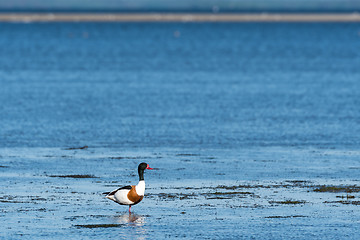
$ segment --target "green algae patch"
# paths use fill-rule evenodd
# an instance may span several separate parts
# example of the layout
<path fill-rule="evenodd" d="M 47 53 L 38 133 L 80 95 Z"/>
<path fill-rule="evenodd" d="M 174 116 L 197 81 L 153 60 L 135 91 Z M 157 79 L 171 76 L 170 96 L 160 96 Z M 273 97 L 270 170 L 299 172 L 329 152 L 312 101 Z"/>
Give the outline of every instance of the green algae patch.
<path fill-rule="evenodd" d="M 323 185 L 318 187 L 313 190 L 315 192 L 334 192 L 332 193 L 345 192 L 349 193 L 356 192 L 360 192 L 360 187 L 355 185 L 349 186 L 327 186 Z"/>
<path fill-rule="evenodd" d="M 84 225 L 75 225 L 75 227 L 80 228 L 92 228 L 90 229 L 95 228 L 114 228 L 123 226 L 123 224 L 88 224 Z"/>

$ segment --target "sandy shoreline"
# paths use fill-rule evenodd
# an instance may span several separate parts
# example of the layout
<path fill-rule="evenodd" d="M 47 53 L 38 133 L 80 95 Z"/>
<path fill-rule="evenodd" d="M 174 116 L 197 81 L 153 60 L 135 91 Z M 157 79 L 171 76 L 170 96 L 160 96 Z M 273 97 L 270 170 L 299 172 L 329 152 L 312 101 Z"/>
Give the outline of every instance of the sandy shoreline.
<path fill-rule="evenodd" d="M 360 14 L 355 13 L 353 14 L 125 14 L 121 13 L 109 14 L 103 14 L 85 13 L 87 14 L 61 13 L 52 14 L 44 13 L 17 13 L 11 14 L 8 13 L 4 14 L 0 14 L 0 22 L 360 22 Z"/>

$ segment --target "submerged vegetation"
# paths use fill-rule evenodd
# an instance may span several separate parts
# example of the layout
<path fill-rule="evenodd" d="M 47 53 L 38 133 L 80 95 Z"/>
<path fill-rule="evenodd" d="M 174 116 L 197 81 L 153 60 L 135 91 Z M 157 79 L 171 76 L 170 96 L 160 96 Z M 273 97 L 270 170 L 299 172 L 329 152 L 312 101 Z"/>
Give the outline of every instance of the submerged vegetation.
<path fill-rule="evenodd" d="M 315 192 L 331 192 L 335 193 L 342 192 L 350 193 L 355 192 L 360 192 L 360 187 L 355 185 L 349 186 L 328 186 L 322 185 L 324 186 L 320 186 L 314 189 Z"/>

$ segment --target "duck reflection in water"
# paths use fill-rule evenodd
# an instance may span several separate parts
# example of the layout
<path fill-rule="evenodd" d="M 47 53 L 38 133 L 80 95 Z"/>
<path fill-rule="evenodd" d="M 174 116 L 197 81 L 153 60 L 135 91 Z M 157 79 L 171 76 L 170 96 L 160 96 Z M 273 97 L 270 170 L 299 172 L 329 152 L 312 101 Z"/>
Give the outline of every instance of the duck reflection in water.
<path fill-rule="evenodd" d="M 126 214 L 115 216 L 114 217 L 116 222 L 120 224 L 127 224 L 139 227 L 143 226 L 145 222 L 145 217 L 144 215 L 140 215 L 132 213 L 128 213 L 130 214 Z"/>

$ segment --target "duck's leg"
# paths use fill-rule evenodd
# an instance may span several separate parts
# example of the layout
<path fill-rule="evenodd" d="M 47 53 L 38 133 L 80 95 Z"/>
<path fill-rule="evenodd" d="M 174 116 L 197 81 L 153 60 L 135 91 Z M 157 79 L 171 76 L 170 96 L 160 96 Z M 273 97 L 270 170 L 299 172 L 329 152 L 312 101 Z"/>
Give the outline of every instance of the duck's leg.
<path fill-rule="evenodd" d="M 131 212 L 131 205 L 129 205 L 129 215 Z"/>

